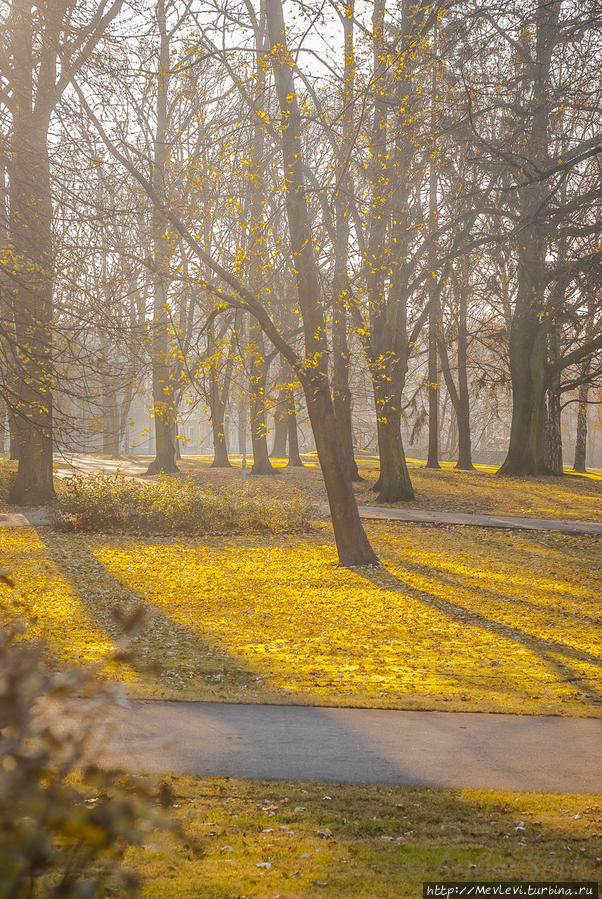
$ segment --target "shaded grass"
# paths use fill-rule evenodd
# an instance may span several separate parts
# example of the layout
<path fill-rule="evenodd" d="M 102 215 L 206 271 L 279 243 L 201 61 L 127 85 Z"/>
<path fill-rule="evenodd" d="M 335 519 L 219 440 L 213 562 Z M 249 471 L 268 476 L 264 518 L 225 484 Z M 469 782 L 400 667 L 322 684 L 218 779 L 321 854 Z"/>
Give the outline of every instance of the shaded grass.
<path fill-rule="evenodd" d="M 130 850 L 126 862 L 144 876 L 143 896 L 152 897 L 288 897 L 323 895 L 331 897 L 421 897 L 423 880 L 596 880 L 600 874 L 602 798 L 592 796 L 529 794 L 483 791 L 449 791 L 391 787 L 365 787 L 169 777 L 165 779 L 173 792 L 175 811 L 190 835 L 202 845 L 199 857 L 160 834 L 149 834 L 144 850 Z"/>
<path fill-rule="evenodd" d="M 43 636 L 62 658 L 100 659 L 120 638 L 111 609 L 143 603 L 149 618 L 134 647 L 141 664 L 130 672 L 131 689 L 139 696 L 393 707 L 600 715 L 600 541 L 590 538 L 373 523 L 368 531 L 387 568 L 351 571 L 339 568 L 329 527 L 305 537 L 239 537 L 187 540 L 65 535 L 48 530 L 0 532 L 0 549 L 24 594 L 33 636 Z M 159 675 L 144 671 L 146 666 L 162 666 Z"/>

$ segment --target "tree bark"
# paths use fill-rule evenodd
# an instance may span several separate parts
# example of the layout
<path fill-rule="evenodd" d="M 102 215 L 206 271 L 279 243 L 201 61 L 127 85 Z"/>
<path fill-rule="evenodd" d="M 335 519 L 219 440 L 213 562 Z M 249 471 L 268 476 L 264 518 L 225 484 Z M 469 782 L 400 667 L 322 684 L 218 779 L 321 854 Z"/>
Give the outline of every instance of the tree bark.
<path fill-rule="evenodd" d="M 164 473 L 168 474 L 177 473 L 174 423 L 176 419 L 175 392 L 170 362 L 168 292 L 171 247 L 168 219 L 163 209 L 153 206 L 153 271 L 154 308 L 151 355 L 152 370 L 153 413 L 155 432 L 155 458 L 146 470 L 148 474 Z M 166 21 L 165 0 L 156 0 L 156 15 L 160 36 L 157 84 L 156 127 L 154 142 L 153 182 L 165 202 L 166 196 L 166 170 L 168 159 L 168 144 L 167 133 L 169 125 L 168 99 L 170 56 L 170 44 Z"/>
<path fill-rule="evenodd" d="M 577 422 L 575 450 L 573 469 L 577 472 L 586 473 L 587 418 L 588 408 L 588 383 L 582 383 L 579 387 L 578 399 Z"/>
<path fill-rule="evenodd" d="M 520 188 L 517 257 L 517 293 L 509 340 L 509 358 L 513 397 L 512 420 L 508 453 L 498 475 L 531 476 L 548 472 L 545 455 L 547 319 L 542 313 L 546 306 L 546 265 L 547 237 L 540 216 L 545 203 L 545 187 L 542 181 L 531 183 Z M 546 167 L 548 158 L 549 77 L 560 3 L 541 4 L 536 10 L 535 57 L 532 64 L 525 68 L 525 95 L 532 91 L 530 126 L 523 142 L 529 146 L 533 163 Z"/>
<path fill-rule="evenodd" d="M 286 453 L 287 445 L 288 423 L 288 390 L 282 387 L 279 391 L 277 400 L 274 411 L 274 438 L 272 448 L 270 455 L 273 458 L 284 458 Z"/>
<path fill-rule="evenodd" d="M 426 468 L 440 469 L 439 458 L 439 377 L 437 359 L 437 335 L 438 323 L 435 311 L 432 307 L 429 313 L 428 338 L 428 450 Z"/>
<path fill-rule="evenodd" d="M 546 469 L 550 474 L 563 475 L 563 452 L 562 443 L 561 420 L 560 373 L 557 372 L 551 377 L 547 392 L 547 416 L 545 438 Z M 555 324 L 549 332 L 549 356 L 551 362 L 559 358 L 559 338 L 558 329 Z"/>
<path fill-rule="evenodd" d="M 341 439 L 353 482 L 361 480 L 354 455 L 352 421 L 352 399 L 349 385 L 348 306 L 349 281 L 348 276 L 349 226 L 349 198 L 353 193 L 353 183 L 348 156 L 351 150 L 353 138 L 353 113 L 355 66 L 353 38 L 354 0 L 346 0 L 342 19 L 344 33 L 343 130 L 336 168 L 335 223 L 332 334 L 333 346 L 333 366 L 332 393 L 335 415 L 339 424 Z"/>
<path fill-rule="evenodd" d="M 456 417 L 458 432 L 458 458 L 456 468 L 462 470 L 473 470 L 470 417 L 470 400 L 467 369 L 468 341 L 467 332 L 467 300 L 464 285 L 459 285 L 458 342 L 458 406 L 456 410 Z"/>
<path fill-rule="evenodd" d="M 265 475 L 275 473 L 268 456 L 266 410 L 265 397 L 267 374 L 263 334 L 259 325 L 254 319 L 251 324 L 248 345 L 250 372 L 249 385 L 250 389 L 251 425 L 251 432 L 253 459 L 252 474 Z"/>
<path fill-rule="evenodd" d="M 345 457 L 328 382 L 328 350 L 324 309 L 319 297 L 319 281 L 306 197 L 300 115 L 293 75 L 292 62 L 288 52 L 282 6 L 282 0 L 266 0 L 266 5 L 271 61 L 281 114 L 281 146 L 285 178 L 285 202 L 298 298 L 303 320 L 306 359 L 299 364 L 298 375 L 303 386 L 319 459 L 326 487 L 340 563 L 345 566 L 372 565 L 379 562 L 368 541 L 358 512 L 348 463 Z"/>
<path fill-rule="evenodd" d="M 288 466 L 293 467 L 304 467 L 299 451 L 296 404 L 294 390 L 293 388 L 289 388 L 287 402 L 288 407 L 286 419 L 289 451 L 288 454 Z"/>
<path fill-rule="evenodd" d="M 15 357 L 18 367 L 19 394 L 14 412 L 18 434 L 18 473 L 8 498 L 8 502 L 25 505 L 46 504 L 54 499 L 53 475 L 52 332 L 54 280 L 52 236 L 52 206 L 47 138 L 53 102 L 45 102 L 44 91 L 39 85 L 34 106 L 33 41 L 32 4 L 26 0 L 15 0 L 13 47 L 14 59 L 19 61 L 19 74 L 14 80 L 14 107 L 10 167 L 10 248 L 16 277 L 12 295 L 13 317 L 17 344 Z"/>
<path fill-rule="evenodd" d="M 212 467 L 221 468 L 230 468 L 231 464 L 228 455 L 228 450 L 225 429 L 225 411 L 230 388 L 233 365 L 233 351 L 231 347 L 226 362 L 223 384 L 220 389 L 218 361 L 220 354 L 216 350 L 214 343 L 214 336 L 213 325 L 211 325 L 208 334 L 210 358 L 209 379 L 209 401 L 213 442 L 214 458 L 212 462 Z"/>

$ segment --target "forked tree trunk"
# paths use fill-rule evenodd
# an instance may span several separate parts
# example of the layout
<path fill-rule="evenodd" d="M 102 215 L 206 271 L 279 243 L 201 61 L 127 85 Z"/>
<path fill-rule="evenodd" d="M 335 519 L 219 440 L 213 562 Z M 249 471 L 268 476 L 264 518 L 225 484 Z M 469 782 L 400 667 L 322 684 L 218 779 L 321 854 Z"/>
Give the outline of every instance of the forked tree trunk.
<path fill-rule="evenodd" d="M 377 564 L 378 560 L 369 543 L 360 519 L 352 484 L 348 462 L 345 457 L 328 382 L 328 356 L 327 331 L 323 305 L 320 301 L 319 281 L 305 188 L 300 112 L 288 50 L 281 0 L 266 0 L 271 62 L 281 114 L 281 144 L 285 181 L 285 202 L 298 298 L 303 321 L 306 360 L 301 361 L 297 373 L 303 386 L 329 503 L 340 564 L 349 566 Z"/>
<path fill-rule="evenodd" d="M 546 473 L 545 446 L 545 425 L 546 415 L 545 394 L 546 334 L 539 320 L 539 308 L 529 300 L 523 311 L 515 312 L 510 335 L 510 365 L 513 395 L 512 420 L 509 447 L 506 458 L 498 473 L 502 475 L 529 476 Z"/>
<path fill-rule="evenodd" d="M 401 397 L 406 377 L 408 360 L 407 310 L 408 288 L 408 220 L 405 211 L 409 208 L 411 191 L 408 160 L 411 146 L 410 131 L 400 110 L 404 108 L 408 85 L 407 60 L 391 75 L 388 66 L 383 69 L 382 62 L 389 50 L 385 36 L 385 0 L 376 0 L 372 18 L 373 42 L 372 48 L 374 72 L 381 72 L 374 82 L 374 107 L 370 148 L 372 159 L 370 177 L 372 186 L 367 251 L 363 256 L 370 315 L 370 337 L 367 345 L 368 365 L 374 390 L 380 463 L 380 475 L 373 489 L 378 492 L 378 502 L 409 501 L 414 496 L 401 439 Z M 388 94 L 392 100 L 390 107 L 398 110 L 393 132 L 395 136 L 393 149 L 387 138 L 388 119 L 387 104 L 381 101 Z M 393 206 L 395 210 L 387 248 L 387 225 Z M 403 15 L 402 34 L 406 33 L 406 8 Z M 390 85 L 391 76 L 395 91 L 391 97 Z M 393 166 L 388 162 L 392 148 L 393 152 Z M 386 286 L 387 274 L 389 282 L 388 292 Z"/>
<path fill-rule="evenodd" d="M 263 122 L 259 115 L 265 102 L 266 76 L 265 54 L 265 14 L 263 10 L 255 31 L 256 53 L 255 78 L 255 107 L 257 114 L 254 118 L 249 164 L 250 196 L 248 264 L 250 288 L 258 295 L 262 289 L 266 259 L 265 246 L 265 229 L 263 209 L 265 200 L 264 191 L 265 144 Z M 272 474 L 274 470 L 270 462 L 267 440 L 266 403 L 266 389 L 268 365 L 266 361 L 263 334 L 259 323 L 253 319 L 250 326 L 248 343 L 251 434 L 253 457 L 252 474 L 263 475 Z"/>

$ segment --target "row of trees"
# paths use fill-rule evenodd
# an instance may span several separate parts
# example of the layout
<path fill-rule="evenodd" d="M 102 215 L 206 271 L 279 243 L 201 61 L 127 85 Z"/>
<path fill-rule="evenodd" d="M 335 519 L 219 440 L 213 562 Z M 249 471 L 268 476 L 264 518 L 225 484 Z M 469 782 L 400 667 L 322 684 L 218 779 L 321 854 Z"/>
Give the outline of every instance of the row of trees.
<path fill-rule="evenodd" d="M 192 5 L 182 0 L 9 0 L 1 0 L 1 139 L 3 205 L 0 209 L 2 391 L 20 464 L 12 501 L 38 503 L 52 498 L 52 444 L 69 429 L 69 410 L 77 398 L 99 395 L 112 431 L 122 428 L 137 383 L 151 372 L 156 455 L 150 471 L 177 471 L 175 421 L 185 392 L 209 405 L 217 464 L 227 464 L 223 416 L 232 380 L 246 379 L 255 472 L 269 472 L 265 398 L 270 367 L 275 367 L 294 445 L 294 390 L 303 392 L 329 499 L 340 558 L 345 565 L 375 562 L 359 519 L 351 484 L 358 472 L 353 457 L 350 358 L 360 352 L 374 392 L 380 461 L 379 500 L 394 501 L 412 498 L 400 423 L 416 409 L 416 389 L 406 379 L 417 358 L 423 359 L 428 396 L 429 464 L 437 466 L 441 383 L 453 404 L 461 468 L 471 468 L 471 404 L 476 392 L 508 385 L 512 396 L 510 443 L 502 475 L 562 474 L 561 411 L 566 402 L 579 401 L 580 421 L 600 382 L 602 337 L 600 276 L 600 28 L 602 14 L 594 0 L 510 3 L 331 0 L 330 4 L 286 3 L 281 0 L 209 0 Z"/>

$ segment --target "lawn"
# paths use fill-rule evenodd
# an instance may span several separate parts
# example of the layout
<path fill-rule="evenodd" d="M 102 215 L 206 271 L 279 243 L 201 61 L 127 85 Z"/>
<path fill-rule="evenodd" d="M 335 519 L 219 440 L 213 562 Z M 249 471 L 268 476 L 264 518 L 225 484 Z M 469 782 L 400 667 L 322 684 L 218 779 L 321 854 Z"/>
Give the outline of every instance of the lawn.
<path fill-rule="evenodd" d="M 48 529 L 0 530 L 0 560 L 16 579 L 29 636 L 46 638 L 56 665 L 67 659 L 103 663 L 119 643 L 120 628 L 113 609 L 143 605 L 148 619 L 133 645 L 136 661 L 126 672 L 132 694 L 139 696 L 407 708 L 423 708 L 582 715 L 601 715 L 599 584 L 601 580 L 599 542 L 595 538 L 376 522 L 369 525 L 369 535 L 386 566 L 381 569 L 350 570 L 339 568 L 329 524 L 318 524 L 311 534 L 193 539 L 69 534 Z M 11 592 L 2 587 L 7 602 Z"/>
<path fill-rule="evenodd" d="M 471 791 L 443 791 L 412 788 L 364 787 L 170 777 L 165 779 L 173 792 L 174 807 L 188 834 L 198 842 L 200 850 L 196 852 L 160 833 L 149 833 L 143 849 L 130 850 L 125 863 L 144 877 L 144 897 L 204 897 L 208 899 L 327 896 L 336 897 L 420 897 L 424 880 L 598 880 L 602 853 L 600 822 L 602 808 L 598 797 Z"/>
<path fill-rule="evenodd" d="M 442 511 L 514 515 L 555 519 L 568 518 L 602 521 L 602 472 L 592 472 L 582 475 L 567 471 L 563 477 L 543 477 L 526 479 L 496 477 L 494 466 L 479 465 L 471 472 L 455 470 L 450 463 L 443 463 L 441 470 L 428 470 L 419 460 L 407 460 L 415 492 L 415 501 L 408 503 L 386 504 L 395 507 Z M 276 475 L 247 477 L 250 492 L 289 498 L 301 496 L 315 502 L 326 502 L 326 497 L 321 475 L 315 455 L 304 455 L 306 466 L 303 470 L 286 468 L 284 460 L 276 460 Z M 181 471 L 203 485 L 239 485 L 241 481 L 240 460 L 235 456 L 233 470 L 212 470 L 209 457 L 185 457 L 180 463 Z M 376 495 L 372 489 L 379 472 L 376 461 L 360 459 L 358 464 L 363 480 L 355 485 L 356 497 L 361 504 L 374 504 Z"/>

